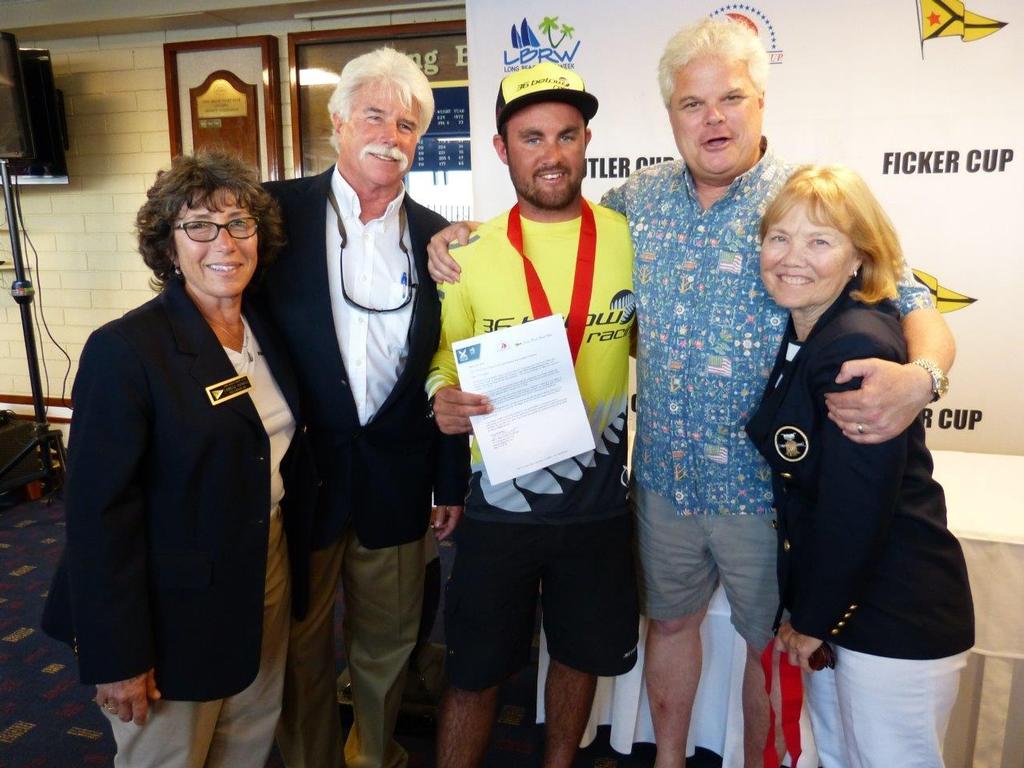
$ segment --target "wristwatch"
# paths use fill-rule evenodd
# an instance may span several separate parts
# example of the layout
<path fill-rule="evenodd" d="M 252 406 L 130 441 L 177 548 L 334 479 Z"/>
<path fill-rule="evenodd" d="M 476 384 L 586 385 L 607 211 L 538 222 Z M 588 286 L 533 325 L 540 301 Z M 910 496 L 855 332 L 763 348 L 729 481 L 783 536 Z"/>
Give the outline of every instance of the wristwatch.
<path fill-rule="evenodd" d="M 942 397 L 946 395 L 949 389 L 949 379 L 939 366 L 933 361 L 923 358 L 912 360 L 911 364 L 919 366 L 927 372 L 932 380 L 932 390 L 933 396 L 931 402 L 936 402 Z"/>

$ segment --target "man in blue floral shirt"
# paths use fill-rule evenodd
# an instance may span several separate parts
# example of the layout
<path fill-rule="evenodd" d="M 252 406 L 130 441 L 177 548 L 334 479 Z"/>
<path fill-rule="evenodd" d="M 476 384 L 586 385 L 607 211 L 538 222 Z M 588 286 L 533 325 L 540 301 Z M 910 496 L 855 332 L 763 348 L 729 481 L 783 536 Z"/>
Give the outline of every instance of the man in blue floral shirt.
<path fill-rule="evenodd" d="M 606 195 L 602 203 L 628 216 L 635 253 L 634 288 L 638 304 L 637 429 L 632 465 L 644 613 L 652 619 L 647 640 L 645 673 L 658 747 L 657 766 L 683 766 L 691 710 L 700 673 L 700 622 L 720 580 L 729 598 L 733 623 L 749 645 L 743 699 L 746 765 L 761 765 L 768 724 L 768 704 L 759 657 L 770 640 L 778 601 L 775 575 L 776 541 L 769 470 L 742 429 L 759 402 L 786 325 L 786 314 L 767 295 L 760 280 L 758 227 L 764 208 L 792 172 L 771 152 L 761 132 L 768 59 L 759 39 L 739 23 L 708 19 L 681 31 L 669 41 L 659 67 L 659 83 L 682 160 L 648 168 Z M 833 404 L 832 415 L 850 438 L 878 443 L 902 431 L 933 397 L 931 375 L 920 365 L 901 366 L 877 361 L 855 361 L 843 375 L 864 377 L 864 387 Z M 944 372 L 952 364 L 953 342 L 929 295 L 907 271 L 901 284 L 899 303 L 912 358 L 926 358 Z"/>
<path fill-rule="evenodd" d="M 770 711 L 759 657 L 771 638 L 778 598 L 775 574 L 776 540 L 769 469 L 745 436 L 744 425 L 758 404 L 786 325 L 786 314 L 768 298 L 760 280 L 758 227 L 763 210 L 793 170 L 774 156 L 761 132 L 768 61 L 763 45 L 746 26 L 723 19 L 708 19 L 680 31 L 667 45 L 659 66 L 659 83 L 682 160 L 647 168 L 604 197 L 602 203 L 627 215 L 634 247 L 634 289 L 638 308 L 637 429 L 632 465 L 643 613 L 651 619 L 646 644 L 645 676 L 658 749 L 656 767 L 683 766 L 691 712 L 701 669 L 700 625 L 715 587 L 721 581 L 729 598 L 733 623 L 748 645 L 743 694 L 745 765 L 762 765 Z M 903 431 L 946 384 L 944 373 L 952 364 L 955 344 L 927 291 L 907 272 L 901 285 L 899 303 L 911 357 L 927 363 L 902 366 L 878 360 L 852 361 L 844 366 L 839 382 L 862 376 L 861 389 L 828 396 L 831 416 L 851 440 L 880 443 Z M 436 236 L 431 248 L 431 273 L 436 279 L 457 280 L 457 274 L 436 248 L 465 233 L 450 227 Z M 463 416 L 480 412 L 472 395 L 466 395 Z"/>

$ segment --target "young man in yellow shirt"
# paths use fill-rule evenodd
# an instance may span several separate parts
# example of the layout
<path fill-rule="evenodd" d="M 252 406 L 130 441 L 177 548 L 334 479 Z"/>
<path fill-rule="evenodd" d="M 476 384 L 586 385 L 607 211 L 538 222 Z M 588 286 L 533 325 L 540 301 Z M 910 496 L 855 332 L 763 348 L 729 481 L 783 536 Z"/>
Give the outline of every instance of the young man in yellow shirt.
<path fill-rule="evenodd" d="M 475 239 L 453 253 L 462 268 L 462 282 L 443 288 L 441 341 L 427 383 L 438 425 L 447 433 L 470 432 L 468 416 L 489 411 L 486 398 L 459 390 L 452 342 L 557 312 L 564 316 L 576 375 L 597 449 L 505 482 L 491 483 L 478 448 L 474 444 L 465 516 L 456 532 L 457 552 L 445 612 L 449 688 L 442 703 L 438 739 L 438 765 L 447 768 L 481 765 L 494 719 L 498 685 L 529 661 L 537 596 L 541 592 L 545 629 L 551 660 L 546 686 L 546 766 L 570 766 L 590 712 L 597 676 L 627 672 L 636 661 L 638 615 L 631 543 L 631 519 L 627 509 L 626 430 L 628 359 L 635 312 L 632 290 L 632 246 L 624 217 L 583 199 L 580 191 L 590 130 L 587 125 L 599 106 L 576 73 L 546 62 L 503 78 L 498 98 L 495 149 L 509 169 L 518 205 L 478 228 Z"/>

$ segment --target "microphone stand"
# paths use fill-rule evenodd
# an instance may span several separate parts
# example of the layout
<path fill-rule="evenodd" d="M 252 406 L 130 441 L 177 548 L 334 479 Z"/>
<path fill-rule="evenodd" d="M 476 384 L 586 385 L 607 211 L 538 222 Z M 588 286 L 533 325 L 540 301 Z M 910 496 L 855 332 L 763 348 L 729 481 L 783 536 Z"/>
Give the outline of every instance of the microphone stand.
<path fill-rule="evenodd" d="M 33 285 L 26 277 L 20 244 L 20 237 L 12 184 L 7 159 L 0 158 L 0 177 L 2 181 L 16 279 L 11 286 L 11 294 L 15 302 L 19 305 L 34 409 L 33 434 L 27 445 L 5 464 L 0 467 L 0 492 L 28 481 L 40 479 L 45 480 L 51 493 L 63 485 L 66 455 L 62 432 L 51 427 L 47 421 L 31 307 L 35 292 Z M 40 469 L 27 477 L 20 474 L 16 483 L 8 485 L 5 478 L 19 466 L 20 462 L 34 452 L 38 454 Z"/>

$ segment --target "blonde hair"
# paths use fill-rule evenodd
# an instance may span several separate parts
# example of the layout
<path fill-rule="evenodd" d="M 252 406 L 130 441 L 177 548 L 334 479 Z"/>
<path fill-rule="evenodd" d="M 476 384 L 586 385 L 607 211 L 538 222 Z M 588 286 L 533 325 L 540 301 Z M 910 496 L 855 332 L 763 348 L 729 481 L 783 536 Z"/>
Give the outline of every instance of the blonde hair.
<path fill-rule="evenodd" d="M 897 284 L 904 267 L 903 253 L 895 229 L 876 198 L 860 176 L 848 168 L 839 165 L 817 166 L 807 165 L 798 168 L 768 206 L 761 220 L 760 235 L 762 242 L 768 231 L 795 207 L 805 204 L 810 220 L 817 224 L 832 227 L 850 238 L 861 259 L 861 288 L 850 295 L 856 300 L 870 304 L 897 296 Z"/>
<path fill-rule="evenodd" d="M 694 59 L 703 56 L 716 56 L 729 61 L 740 61 L 746 64 L 749 77 L 760 96 L 764 95 L 769 69 L 768 55 L 758 36 L 748 26 L 725 17 L 705 19 L 679 30 L 668 42 L 658 65 L 658 78 L 661 95 L 665 106 L 669 106 L 675 83 L 676 74 Z"/>

